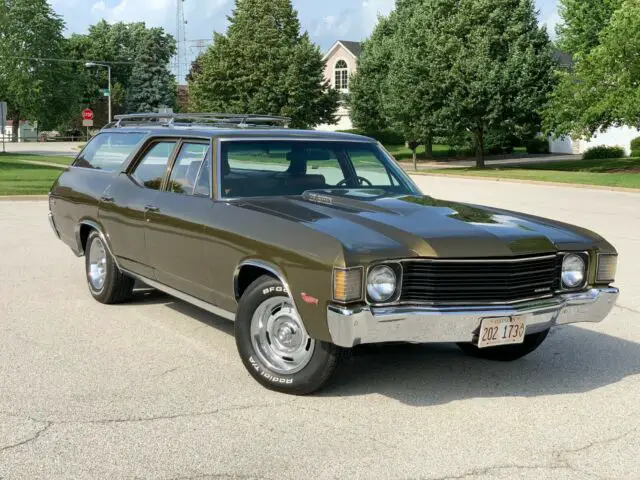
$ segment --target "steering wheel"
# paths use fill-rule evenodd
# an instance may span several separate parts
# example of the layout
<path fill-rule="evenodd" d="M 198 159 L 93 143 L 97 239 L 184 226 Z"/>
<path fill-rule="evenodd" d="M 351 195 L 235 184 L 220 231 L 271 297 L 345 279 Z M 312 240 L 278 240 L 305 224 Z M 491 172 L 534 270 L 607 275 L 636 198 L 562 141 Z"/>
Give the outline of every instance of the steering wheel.
<path fill-rule="evenodd" d="M 365 185 L 365 184 L 372 187 L 374 186 L 372 182 L 366 178 L 358 176 L 356 177 L 358 184 L 359 185 Z M 346 178 L 342 180 L 335 186 L 339 187 L 343 187 L 347 185 L 347 182 L 351 180 L 353 178 Z"/>

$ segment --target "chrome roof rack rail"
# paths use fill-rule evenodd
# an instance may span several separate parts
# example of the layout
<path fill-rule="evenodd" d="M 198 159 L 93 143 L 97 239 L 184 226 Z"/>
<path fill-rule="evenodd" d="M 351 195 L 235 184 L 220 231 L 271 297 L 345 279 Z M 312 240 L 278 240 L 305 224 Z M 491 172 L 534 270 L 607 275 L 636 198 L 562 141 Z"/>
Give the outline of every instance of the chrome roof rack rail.
<path fill-rule="evenodd" d="M 184 127 L 196 126 L 203 127 L 251 128 L 262 127 L 281 127 L 288 128 L 291 119 L 289 117 L 266 115 L 240 114 L 212 113 L 138 113 L 134 114 L 119 115 L 115 116 L 115 122 L 107 126 L 107 128 L 120 128 L 128 126 L 148 126 L 171 127 L 177 126 Z"/>

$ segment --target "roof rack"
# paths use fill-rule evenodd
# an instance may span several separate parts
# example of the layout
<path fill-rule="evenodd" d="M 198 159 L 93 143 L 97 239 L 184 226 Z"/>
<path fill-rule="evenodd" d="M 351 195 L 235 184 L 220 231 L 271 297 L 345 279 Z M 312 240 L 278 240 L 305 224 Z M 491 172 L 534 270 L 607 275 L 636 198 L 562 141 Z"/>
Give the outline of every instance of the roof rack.
<path fill-rule="evenodd" d="M 139 113 L 135 114 L 118 115 L 114 117 L 116 121 L 106 126 L 106 128 L 121 128 L 127 126 L 156 126 L 165 127 L 184 126 L 232 127 L 239 128 L 272 127 L 288 128 L 291 119 L 289 117 L 265 115 L 241 114 L 211 113 Z"/>

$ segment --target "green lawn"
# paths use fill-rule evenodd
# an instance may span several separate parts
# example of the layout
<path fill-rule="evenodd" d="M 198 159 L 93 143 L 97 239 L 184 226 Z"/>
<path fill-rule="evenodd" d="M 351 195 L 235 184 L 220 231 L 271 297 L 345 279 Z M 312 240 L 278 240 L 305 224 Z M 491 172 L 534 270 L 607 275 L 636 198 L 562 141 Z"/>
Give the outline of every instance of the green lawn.
<path fill-rule="evenodd" d="M 632 188 L 640 189 L 640 158 L 626 158 L 622 159 L 564 161 L 531 165 L 503 167 L 494 167 L 482 169 L 468 168 L 442 169 L 424 171 L 420 173 L 433 173 L 451 175 L 466 175 L 482 177 L 542 181 L 604 186 Z"/>
<path fill-rule="evenodd" d="M 49 161 L 50 157 L 46 157 L 19 155 L 0 155 L 0 196 L 5 195 L 26 195 L 45 194 L 49 192 L 51 186 L 55 180 L 63 170 L 59 168 L 28 164 L 23 161 L 25 159 L 41 161 Z M 61 157 L 53 157 L 59 160 Z"/>
<path fill-rule="evenodd" d="M 0 154 L 0 159 L 7 159 L 18 162 L 30 161 L 50 163 L 54 163 L 60 165 L 69 165 L 73 162 L 74 158 L 73 157 L 59 156 L 32 155 L 24 154 L 12 154 Z"/>

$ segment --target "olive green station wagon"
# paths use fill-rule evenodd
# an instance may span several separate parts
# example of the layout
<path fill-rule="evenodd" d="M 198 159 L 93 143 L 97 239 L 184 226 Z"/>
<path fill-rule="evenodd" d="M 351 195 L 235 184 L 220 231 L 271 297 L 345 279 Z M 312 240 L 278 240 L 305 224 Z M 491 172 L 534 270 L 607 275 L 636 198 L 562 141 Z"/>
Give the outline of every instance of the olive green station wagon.
<path fill-rule="evenodd" d="M 600 322 L 609 314 L 619 294 L 613 284 L 617 265 L 616 249 L 600 236 L 583 228 L 504 210 L 439 200 L 423 194 L 378 142 L 356 135 L 287 129 L 284 117 L 202 114 L 140 114 L 122 116 L 95 136 L 51 188 L 49 220 L 54 231 L 78 256 L 84 256 L 89 291 L 97 301 L 108 304 L 129 300 L 136 280 L 235 322 L 235 336 L 240 357 L 253 377 L 265 387 L 292 394 L 310 394 L 325 385 L 350 349 L 356 345 L 389 342 L 455 342 L 470 356 L 509 362 L 527 355 L 540 346 L 553 326 L 579 322 Z"/>

